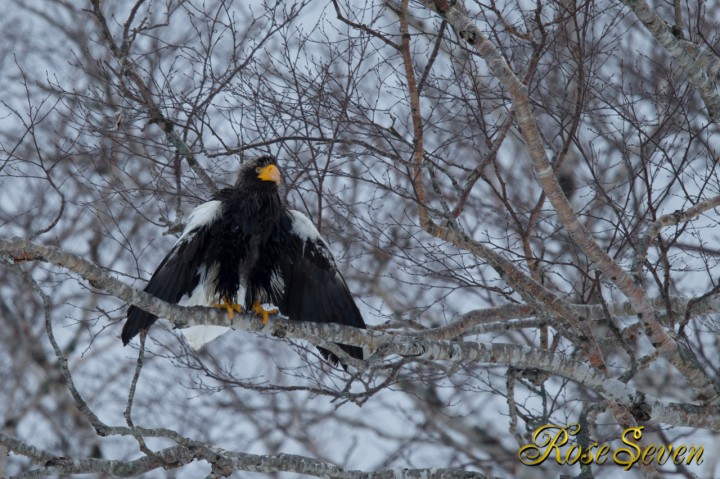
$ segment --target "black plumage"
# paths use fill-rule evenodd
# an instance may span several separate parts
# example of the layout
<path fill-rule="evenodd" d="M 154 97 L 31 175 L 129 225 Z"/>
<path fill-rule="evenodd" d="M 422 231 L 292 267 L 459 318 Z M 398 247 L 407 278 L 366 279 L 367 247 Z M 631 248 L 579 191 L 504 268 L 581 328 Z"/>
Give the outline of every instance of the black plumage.
<path fill-rule="evenodd" d="M 339 272 L 329 247 L 306 216 L 296 210 L 284 210 L 278 223 L 277 236 L 273 236 L 265 245 L 264 252 L 260 257 L 269 259 L 273 264 L 267 268 L 260 262 L 262 270 L 269 271 L 270 275 L 259 273 L 256 277 L 262 280 L 258 283 L 270 292 L 270 302 L 274 304 L 291 319 L 309 321 L 338 323 L 365 329 L 365 324 L 344 279 Z M 362 348 L 346 345 L 339 346 L 352 357 L 363 359 Z M 319 348 L 323 356 L 336 363 L 337 358 L 323 348 Z"/>
<path fill-rule="evenodd" d="M 273 157 L 263 156 L 241 166 L 235 186 L 217 192 L 212 199 L 196 208 L 190 216 L 181 237 L 160 264 L 145 288 L 146 292 L 169 302 L 202 305 L 225 306 L 230 314 L 240 306 L 268 317 L 259 304 L 271 303 L 292 320 L 338 323 L 363 328 L 365 323 L 344 280 L 338 270 L 329 248 L 308 218 L 301 213 L 287 208 L 278 193 L 280 174 Z M 158 317 L 134 306 L 129 306 L 121 340 L 126 344 L 141 331 L 149 328 Z M 362 359 L 362 349 L 354 346 L 340 345 L 351 357 Z M 336 364 L 338 358 L 321 348 L 322 355 Z"/>

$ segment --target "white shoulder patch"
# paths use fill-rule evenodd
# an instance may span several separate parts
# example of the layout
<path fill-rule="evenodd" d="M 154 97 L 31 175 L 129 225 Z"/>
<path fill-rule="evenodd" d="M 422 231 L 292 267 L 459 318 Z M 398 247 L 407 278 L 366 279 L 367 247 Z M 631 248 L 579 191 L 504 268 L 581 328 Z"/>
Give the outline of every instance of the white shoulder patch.
<path fill-rule="evenodd" d="M 213 200 L 202 204 L 195 208 L 188 217 L 188 220 L 184 230 L 178 241 L 181 241 L 190 234 L 198 229 L 215 221 L 220 215 L 222 211 L 222 202 L 218 200 Z"/>
<path fill-rule="evenodd" d="M 305 253 L 305 247 L 309 244 L 320 254 L 326 258 L 331 264 L 335 265 L 335 260 L 333 256 L 329 245 L 317 230 L 311 220 L 306 216 L 300 212 L 295 210 L 289 210 L 293 220 L 292 231 L 296 235 L 303 240 L 303 256 Z"/>
<path fill-rule="evenodd" d="M 296 210 L 289 210 L 293 223 L 292 230 L 297 236 L 306 241 L 309 240 L 322 239 L 319 233 L 310 219 L 302 213 Z"/>

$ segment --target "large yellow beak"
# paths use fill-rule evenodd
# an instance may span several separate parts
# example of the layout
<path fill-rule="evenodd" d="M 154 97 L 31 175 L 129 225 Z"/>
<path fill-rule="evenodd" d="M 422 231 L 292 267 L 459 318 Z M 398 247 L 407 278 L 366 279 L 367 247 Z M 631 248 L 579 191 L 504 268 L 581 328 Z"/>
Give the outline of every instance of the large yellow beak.
<path fill-rule="evenodd" d="M 258 178 L 263 181 L 272 181 L 279 185 L 281 180 L 280 170 L 274 165 L 272 164 L 257 169 Z"/>

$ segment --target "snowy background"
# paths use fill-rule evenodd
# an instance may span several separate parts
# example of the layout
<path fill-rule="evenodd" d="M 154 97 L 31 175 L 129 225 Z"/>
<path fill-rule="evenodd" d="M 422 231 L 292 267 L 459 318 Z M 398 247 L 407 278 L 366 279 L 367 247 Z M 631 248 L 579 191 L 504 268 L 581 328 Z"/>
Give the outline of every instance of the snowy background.
<path fill-rule="evenodd" d="M 123 2 L 8 0 L 0 27 L 0 240 L 18 236 L 81 255 L 130 285 L 141 288 L 178 236 L 189 212 L 216 189 L 232 183 L 240 160 L 268 152 L 280 159 L 287 202 L 310 216 L 328 241 L 369 326 L 409 334 L 457 324 L 454 341 L 515 344 L 545 349 L 588 363 L 588 353 L 550 309 L 481 253 L 427 232 L 418 211 L 425 207 L 434 223 L 462 231 L 473 241 L 510 262 L 517 271 L 568 304 L 607 307 L 610 313 L 587 319 L 612 379 L 629 374 L 628 386 L 667 402 L 702 404 L 682 373 L 654 351 L 636 316 L 615 308 L 628 299 L 573 240 L 538 182 L 507 86 L 488 70 L 487 63 L 437 15 L 418 2 L 368 1 L 247 2 L 178 0 Z M 673 300 L 716 297 L 720 272 L 719 212 L 712 203 L 698 215 L 665 226 L 650 241 L 646 260 L 638 262 L 639 248 L 653 221 L 718 197 L 718 128 L 685 68 L 652 35 L 623 2 L 467 2 L 468 15 L 525 84 L 544 147 L 562 191 L 598 245 L 648 293 L 662 328 L 691 349 L 707 378 L 718 383 L 718 308 L 684 314 Z M 167 429 L 223 449 L 262 455 L 296 454 L 363 471 L 411 468 L 453 468 L 507 478 L 577 476 L 580 466 L 523 466 L 516 453 L 539 425 L 587 422 L 590 440 L 619 446 L 623 424 L 599 391 L 569 380 L 562 370 L 544 372 L 508 364 L 420 360 L 391 356 L 373 369 L 350 375 L 324 362 L 310 343 L 232 330 L 195 354 L 164 321 L 152 328 L 131 414 L 135 426 Z M 62 457 L 130 460 L 143 456 L 135 438 L 97 435 L 70 395 L 47 336 L 42 300 L 23 272 L 30 274 L 48 297 L 52 325 L 79 392 L 98 418 L 110 425 L 122 425 L 138 353 L 138 341 L 123 349 L 119 337 L 127 305 L 66 269 L 43 262 L 14 263 L 4 258 L 0 269 L 0 431 Z M 644 444 L 703 444 L 704 464 L 623 472 L 615 465 L 595 466 L 582 477 L 719 477 L 717 427 L 686 427 L 649 420 Z M 655 3 L 648 6 L 679 33 L 670 40 L 690 43 L 717 60 L 720 7 L 712 2 Z M 199 461 L 177 468 L 157 468 L 142 477 L 206 477 L 211 465 Z M 423 197 L 419 196 L 413 162 L 419 135 L 410 105 L 416 93 L 420 102 Z M 13 453 L 0 457 L 0 476 L 17 475 L 36 467 L 27 456 Z M 152 451 L 176 444 L 169 438 L 146 438 Z M 407 63 L 411 62 L 416 90 L 408 88 Z M 400 18 L 406 17 L 410 36 L 404 44 Z M 235 472 L 234 477 L 292 474 Z M 504 306 L 529 306 L 521 315 Z"/>

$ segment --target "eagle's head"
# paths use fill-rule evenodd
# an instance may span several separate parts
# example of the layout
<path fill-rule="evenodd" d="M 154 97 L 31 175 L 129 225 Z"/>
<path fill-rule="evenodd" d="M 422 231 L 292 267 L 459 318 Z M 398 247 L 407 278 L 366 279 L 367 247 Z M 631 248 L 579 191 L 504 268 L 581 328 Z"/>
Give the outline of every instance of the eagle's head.
<path fill-rule="evenodd" d="M 236 188 L 258 190 L 273 191 L 277 191 L 281 181 L 281 174 L 274 157 L 269 155 L 262 155 L 251 160 L 241 166 L 235 184 Z"/>

